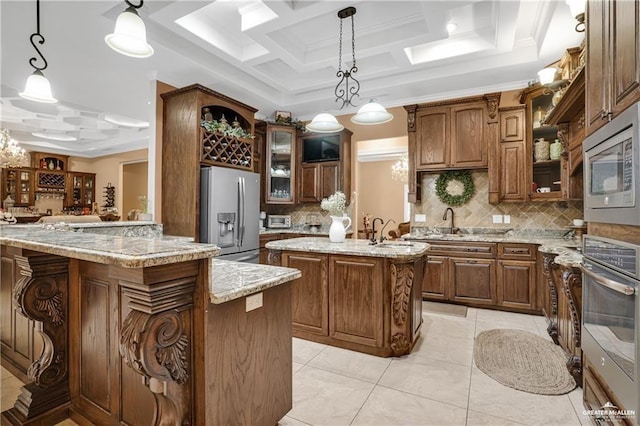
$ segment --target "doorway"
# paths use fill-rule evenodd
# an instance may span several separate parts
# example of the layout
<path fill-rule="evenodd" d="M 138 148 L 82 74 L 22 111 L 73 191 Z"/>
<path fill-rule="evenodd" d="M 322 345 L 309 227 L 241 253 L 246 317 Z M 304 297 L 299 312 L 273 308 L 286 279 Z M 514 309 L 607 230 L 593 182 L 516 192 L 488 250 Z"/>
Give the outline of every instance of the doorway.
<path fill-rule="evenodd" d="M 143 162 L 127 163 L 123 164 L 122 185 L 122 217 L 125 221 L 129 212 L 136 209 L 144 212 L 144 207 L 140 197 L 148 197 L 148 161 L 141 161 Z"/>

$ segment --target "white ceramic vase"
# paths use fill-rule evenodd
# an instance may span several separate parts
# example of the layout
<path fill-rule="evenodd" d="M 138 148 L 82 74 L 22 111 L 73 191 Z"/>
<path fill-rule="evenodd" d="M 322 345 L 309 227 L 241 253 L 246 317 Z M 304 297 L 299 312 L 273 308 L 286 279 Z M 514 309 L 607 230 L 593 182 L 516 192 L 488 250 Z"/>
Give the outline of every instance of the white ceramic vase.
<path fill-rule="evenodd" d="M 351 224 L 351 219 L 346 216 L 330 216 L 332 220 L 332 223 L 329 230 L 329 238 L 331 242 L 341 243 L 345 241 L 346 231 L 350 228 Z"/>

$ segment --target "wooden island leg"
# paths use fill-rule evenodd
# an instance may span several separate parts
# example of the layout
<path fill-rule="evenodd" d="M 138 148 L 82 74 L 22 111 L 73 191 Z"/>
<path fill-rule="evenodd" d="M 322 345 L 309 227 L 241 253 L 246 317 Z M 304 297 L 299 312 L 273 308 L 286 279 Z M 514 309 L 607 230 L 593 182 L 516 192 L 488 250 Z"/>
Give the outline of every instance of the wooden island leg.
<path fill-rule="evenodd" d="M 53 424 L 68 417 L 68 407 L 70 399 L 68 372 L 68 258 L 38 253 L 26 256 L 16 256 L 20 277 L 13 291 L 13 297 L 16 303 L 16 309 L 27 318 L 36 321 L 36 329 L 43 338 L 43 350 L 40 358 L 33 363 L 28 370 L 28 377 L 32 382 L 23 386 L 14 407 L 2 413 L 2 424 L 20 425 L 31 424 Z"/>
<path fill-rule="evenodd" d="M 422 282 L 421 277 L 415 275 L 421 271 L 421 266 L 416 268 L 416 261 L 404 262 L 403 263 L 390 261 L 390 273 L 392 297 L 391 304 L 391 349 L 394 356 L 400 356 L 410 353 L 419 334 L 420 327 L 422 322 L 421 313 L 421 289 L 414 286 Z"/>

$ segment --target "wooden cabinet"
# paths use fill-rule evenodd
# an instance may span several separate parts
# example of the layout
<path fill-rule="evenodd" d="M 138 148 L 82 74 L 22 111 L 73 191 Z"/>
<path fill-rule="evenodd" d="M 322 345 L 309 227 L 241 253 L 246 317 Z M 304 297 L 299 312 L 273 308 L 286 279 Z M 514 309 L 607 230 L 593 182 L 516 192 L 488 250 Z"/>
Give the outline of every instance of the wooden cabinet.
<path fill-rule="evenodd" d="M 527 184 L 527 177 L 526 168 L 527 162 L 525 130 L 525 107 L 514 107 L 499 110 L 500 134 L 498 168 L 499 166 L 499 201 L 522 202 L 526 201 L 531 186 Z"/>
<path fill-rule="evenodd" d="M 67 178 L 67 196 L 65 204 L 66 207 L 74 207 L 91 208 L 93 203 L 95 200 L 95 182 L 96 176 L 94 173 L 74 172 L 69 172 Z"/>
<path fill-rule="evenodd" d="M 13 200 L 15 206 L 25 207 L 34 205 L 35 201 L 35 189 L 34 182 L 35 178 L 34 169 L 30 168 L 2 168 L 2 203 L 9 197 Z"/>
<path fill-rule="evenodd" d="M 329 277 L 328 254 L 311 254 L 288 252 L 282 255 L 282 265 L 300 270 L 303 278 L 297 279 L 292 286 L 292 321 L 294 329 L 325 336 L 329 334 L 329 289 L 328 285 Z"/>
<path fill-rule="evenodd" d="M 423 299 L 438 301 L 451 301 L 473 306 L 491 307 L 520 312 L 538 313 L 541 309 L 538 305 L 537 248 L 534 244 L 470 242 L 430 241 L 431 246 L 424 268 L 422 288 Z"/>
<path fill-rule="evenodd" d="M 404 106 L 408 114 L 408 152 L 410 160 L 409 165 L 409 202 L 418 202 L 421 196 L 419 173 L 425 171 L 439 171 L 449 169 L 486 169 L 491 161 L 489 152 L 495 145 L 498 136 L 497 121 L 497 108 L 500 97 L 499 92 L 482 96 L 463 98 L 431 103 Z"/>
<path fill-rule="evenodd" d="M 32 152 L 31 155 L 32 164 L 31 162 L 32 167 L 41 170 L 47 170 L 68 171 L 68 156 L 64 155 L 48 153 L 38 152 Z"/>
<path fill-rule="evenodd" d="M 346 129 L 338 133 L 332 134 L 304 134 L 298 141 L 298 160 L 299 168 L 297 190 L 297 198 L 299 202 L 319 202 L 339 190 L 344 192 L 348 200 L 351 194 L 351 131 Z"/>
<path fill-rule="evenodd" d="M 431 300 L 448 300 L 449 296 L 448 287 L 448 257 L 444 256 L 433 256 L 429 255 L 424 265 L 424 270 L 422 286 L 422 297 Z"/>
<path fill-rule="evenodd" d="M 329 266 L 329 336 L 339 340 L 374 347 L 383 347 L 384 326 L 383 303 L 384 259 L 371 257 L 337 256 L 331 256 Z"/>
<path fill-rule="evenodd" d="M 587 2 L 586 45 L 586 134 L 589 135 L 640 99 L 640 3 L 632 1 L 596 0 Z"/>
<path fill-rule="evenodd" d="M 450 300 L 458 302 L 462 302 L 477 305 L 493 305 L 497 304 L 496 291 L 495 260 L 481 259 L 449 258 L 449 286 L 451 293 Z"/>
<path fill-rule="evenodd" d="M 481 100 L 475 101 L 466 101 L 450 106 L 420 107 L 416 112 L 416 132 L 417 146 L 416 167 L 418 171 L 429 170 L 439 170 L 453 168 L 460 168 L 467 169 L 487 167 L 487 153 L 486 124 L 488 120 L 487 103 Z"/>
<path fill-rule="evenodd" d="M 404 355 L 410 353 L 419 336 L 422 319 L 422 306 L 421 287 L 424 257 L 404 259 L 291 251 L 269 250 L 269 264 L 297 268 L 303 275 L 292 284 L 292 302 L 293 336 L 301 338 L 383 357 Z"/>
<path fill-rule="evenodd" d="M 261 234 L 259 237 L 259 264 L 269 264 L 268 259 L 268 250 L 265 246 L 268 242 L 277 240 L 281 239 L 281 234 L 277 233 L 278 234 Z"/>
<path fill-rule="evenodd" d="M 536 298 L 537 281 L 536 270 L 536 246 L 531 244 L 498 243 L 497 285 L 498 305 L 509 308 L 532 310 L 537 309 Z"/>
<path fill-rule="evenodd" d="M 265 166 L 264 173 L 264 201 L 268 204 L 295 204 L 296 180 L 296 154 L 297 128 L 289 126 L 266 124 L 259 126 L 263 129 L 265 135 L 264 162 Z"/>
<path fill-rule="evenodd" d="M 237 120 L 241 128 L 248 133 L 254 134 L 254 116 L 256 109 L 200 85 L 193 85 L 162 94 L 163 102 L 162 175 L 162 198 L 161 215 L 165 234 L 193 237 L 199 240 L 200 165 L 216 165 L 256 171 L 252 162 L 252 140 L 229 137 L 222 138 L 218 134 L 205 131 L 201 125 L 207 109 L 214 119 L 219 120 L 223 114 L 231 122 Z"/>
<path fill-rule="evenodd" d="M 27 318 L 16 310 L 16 302 L 13 297 L 13 289 L 20 278 L 19 269 L 16 263 L 16 256 L 23 255 L 23 250 L 12 247 L 2 246 L 0 271 L 1 275 L 0 288 L 0 344 L 2 356 L 2 366 L 7 369 L 14 375 L 24 382 L 29 382 L 27 372 L 32 363 L 39 357 L 42 351 L 43 343 L 42 337 L 35 330 L 34 321 Z"/>

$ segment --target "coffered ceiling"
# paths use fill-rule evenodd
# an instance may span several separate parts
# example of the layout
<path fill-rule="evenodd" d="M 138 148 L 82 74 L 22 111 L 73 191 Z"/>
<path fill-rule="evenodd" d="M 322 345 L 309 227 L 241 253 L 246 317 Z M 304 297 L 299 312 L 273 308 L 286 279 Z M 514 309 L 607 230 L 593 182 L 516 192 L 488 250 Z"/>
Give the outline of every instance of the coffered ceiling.
<path fill-rule="evenodd" d="M 147 39 L 156 51 L 150 59 L 134 59 L 117 54 L 104 44 L 104 36 L 112 32 L 117 15 L 127 6 L 121 1 L 71 1 L 41 0 L 41 32 L 47 40 L 41 48 L 49 64 L 45 71 L 59 104 L 47 105 L 24 100 L 18 96 L 32 70 L 27 60 L 35 54 L 28 37 L 35 31 L 35 0 L 1 0 L 1 80 L 0 125 L 10 129 L 13 137 L 28 149 L 92 157 L 147 147 L 150 130 L 139 121 L 153 124 L 153 81 L 157 79 L 178 87 L 198 82 L 259 109 L 257 117 L 270 117 L 277 110 L 291 111 L 294 118 L 307 120 L 321 110 L 344 115 L 356 109 L 337 110 L 333 88 L 337 85 L 339 19 L 335 13 L 348 5 L 358 8 L 355 16 L 357 73 L 361 86 L 359 104 L 374 98 L 387 107 L 524 87 L 540 68 L 560 58 L 566 48 L 579 45 L 584 35 L 574 32 L 575 21 L 564 1 L 505 0 L 455 1 L 326 1 L 286 0 L 146 1 L 139 11 L 147 26 Z M 351 54 L 350 22 L 344 21 L 343 61 L 350 66 Z M 48 140 L 31 135 L 35 132 L 76 137 L 75 141 Z M 458 28 L 448 33 L 445 24 L 453 23 Z"/>

